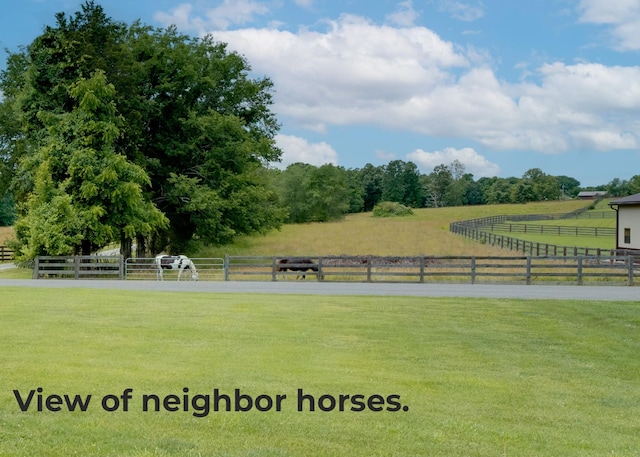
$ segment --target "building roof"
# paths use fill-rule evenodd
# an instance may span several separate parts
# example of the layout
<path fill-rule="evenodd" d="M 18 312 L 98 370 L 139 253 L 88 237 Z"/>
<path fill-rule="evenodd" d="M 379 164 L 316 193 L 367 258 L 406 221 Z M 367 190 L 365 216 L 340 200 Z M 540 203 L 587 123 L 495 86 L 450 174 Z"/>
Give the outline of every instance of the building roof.
<path fill-rule="evenodd" d="M 582 191 L 578 193 L 578 197 L 587 197 L 604 196 L 606 195 L 606 191 Z"/>
<path fill-rule="evenodd" d="M 609 205 L 640 205 L 640 193 L 637 193 L 632 195 L 620 198 L 609 202 Z"/>

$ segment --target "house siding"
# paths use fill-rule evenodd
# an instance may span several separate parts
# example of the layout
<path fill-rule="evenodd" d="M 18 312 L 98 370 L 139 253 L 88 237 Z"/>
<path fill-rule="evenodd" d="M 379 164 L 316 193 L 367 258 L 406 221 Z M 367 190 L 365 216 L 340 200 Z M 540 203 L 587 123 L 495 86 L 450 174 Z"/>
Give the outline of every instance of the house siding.
<path fill-rule="evenodd" d="M 640 206 L 632 205 L 619 206 L 618 212 L 617 235 L 617 247 L 620 249 L 640 249 Z M 630 229 L 630 242 L 625 243 L 625 229 Z"/>

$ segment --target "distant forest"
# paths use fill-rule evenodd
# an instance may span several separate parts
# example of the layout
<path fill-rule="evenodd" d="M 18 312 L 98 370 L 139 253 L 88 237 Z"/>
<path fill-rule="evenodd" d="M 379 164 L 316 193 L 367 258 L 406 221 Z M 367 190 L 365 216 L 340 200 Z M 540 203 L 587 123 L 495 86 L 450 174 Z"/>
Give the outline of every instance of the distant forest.
<path fill-rule="evenodd" d="M 514 203 L 575 198 L 580 191 L 589 190 L 605 191 L 612 196 L 625 196 L 640 192 L 640 174 L 627 181 L 616 178 L 607 184 L 583 189 L 577 179 L 566 176 L 552 176 L 537 168 L 530 169 L 520 178 L 483 177 L 475 180 L 472 174 L 466 172 L 464 164 L 456 160 L 447 165 L 443 164 L 436 166 L 430 174 L 422 174 L 414 163 L 395 159 L 386 165 L 376 166 L 367 163 L 363 168 L 349 169 L 328 164 L 319 167 L 301 163 L 292 164 L 284 170 L 268 169 L 270 185 L 279 198 L 280 204 L 288 209 L 289 217 L 288 222 L 297 223 L 326 221 L 340 219 L 344 214 L 370 211 L 381 201 L 397 202 L 412 208 Z"/>

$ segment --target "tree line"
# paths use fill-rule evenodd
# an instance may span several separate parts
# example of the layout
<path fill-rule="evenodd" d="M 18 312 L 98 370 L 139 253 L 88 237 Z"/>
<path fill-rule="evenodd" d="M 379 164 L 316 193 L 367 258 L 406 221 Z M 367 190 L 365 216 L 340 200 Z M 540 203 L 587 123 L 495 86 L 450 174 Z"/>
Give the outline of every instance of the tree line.
<path fill-rule="evenodd" d="M 529 169 L 519 178 L 482 177 L 475 180 L 472 174 L 465 172 L 465 166 L 459 161 L 438 165 L 428 174 L 420 173 L 416 164 L 409 161 L 395 160 L 385 165 L 375 166 L 369 163 L 362 168 L 350 169 L 328 164 L 319 167 L 300 163 L 292 164 L 284 170 L 269 170 L 271 187 L 278 194 L 280 204 L 289 210 L 287 222 L 299 223 L 335 220 L 347 213 L 372 211 L 378 203 L 384 201 L 400 203 L 410 208 L 515 203 L 573 198 L 581 191 L 580 182 L 573 177 L 548 175 L 538 168 Z M 612 195 L 623 195 L 640 191 L 640 176 L 632 178 L 629 182 L 616 180 L 593 190 L 606 190 Z"/>

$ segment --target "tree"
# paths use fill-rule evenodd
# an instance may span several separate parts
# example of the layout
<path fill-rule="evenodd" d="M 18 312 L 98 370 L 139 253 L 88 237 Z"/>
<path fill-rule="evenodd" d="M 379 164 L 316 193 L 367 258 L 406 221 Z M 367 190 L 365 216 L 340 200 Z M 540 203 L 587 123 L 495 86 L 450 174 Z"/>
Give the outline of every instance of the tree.
<path fill-rule="evenodd" d="M 563 198 L 569 197 L 573 198 L 577 196 L 578 192 L 579 192 L 580 182 L 574 178 L 563 175 L 556 177 L 557 182 L 561 190 Z"/>
<path fill-rule="evenodd" d="M 15 218 L 15 204 L 13 198 L 11 194 L 7 192 L 0 200 L 0 226 L 10 226 L 14 224 Z"/>
<path fill-rule="evenodd" d="M 89 79 L 81 79 L 67 89 L 75 105 L 69 113 L 40 112 L 38 116 L 48 132 L 43 144 L 28 164 L 36 168 L 35 188 L 27 201 L 27 212 L 18 223 L 17 234 L 18 260 L 28 260 L 39 254 L 89 254 L 115 240 L 120 241 L 124 256 L 130 256 L 130 241 L 138 234 L 147 235 L 166 226 L 166 218 L 149 202 L 143 199 L 142 187 L 150 184 L 148 177 L 142 168 L 130 162 L 122 155 L 115 152 L 114 143 L 119 134 L 122 118 L 117 115 L 113 97 L 116 89 L 107 83 L 103 72 L 98 71 Z M 52 245 L 48 238 L 56 240 Z"/>
<path fill-rule="evenodd" d="M 299 223 L 314 222 L 322 222 L 340 219 L 349 211 L 352 195 L 349 185 L 349 177 L 347 171 L 343 168 L 328 164 L 318 167 L 309 164 L 295 163 L 288 166 L 278 179 L 280 191 L 281 204 L 288 208 L 289 222 Z"/>
<path fill-rule="evenodd" d="M 521 180 L 512 186 L 511 185 L 510 198 L 510 202 L 515 203 L 524 203 L 536 200 L 535 197 L 534 189 L 531 183 L 526 180 Z"/>
<path fill-rule="evenodd" d="M 383 179 L 382 200 L 396 202 L 412 207 L 421 206 L 422 200 L 422 196 L 419 178 L 420 175 L 416 165 L 411 162 L 406 162 L 399 160 L 395 160 L 388 163 L 384 170 Z"/>
<path fill-rule="evenodd" d="M 468 180 L 464 179 L 465 173 L 464 174 L 465 167 L 459 160 L 453 160 L 448 167 L 451 173 L 452 180 L 446 192 L 445 198 L 447 206 L 459 206 L 464 204 L 467 188 L 469 184 Z"/>
<path fill-rule="evenodd" d="M 485 196 L 488 204 L 496 204 L 511 203 L 511 187 L 519 181 L 515 178 L 497 178 L 491 185 L 485 193 Z"/>
<path fill-rule="evenodd" d="M 372 211 L 375 206 L 382 200 L 384 175 L 385 167 L 381 166 L 374 166 L 368 162 L 362 169 L 358 170 L 363 193 L 363 211 Z"/>
<path fill-rule="evenodd" d="M 450 168 L 443 164 L 434 167 L 432 172 L 428 176 L 426 182 L 426 189 L 428 197 L 428 206 L 436 207 L 447 206 L 447 198 L 450 189 L 453 183 L 453 177 Z"/>

